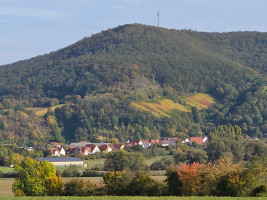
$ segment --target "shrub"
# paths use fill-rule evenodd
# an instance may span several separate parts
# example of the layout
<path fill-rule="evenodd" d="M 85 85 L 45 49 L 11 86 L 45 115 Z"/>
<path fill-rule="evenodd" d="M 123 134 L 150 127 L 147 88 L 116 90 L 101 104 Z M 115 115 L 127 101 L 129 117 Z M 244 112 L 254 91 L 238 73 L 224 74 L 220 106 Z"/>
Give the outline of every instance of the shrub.
<path fill-rule="evenodd" d="M 83 175 L 81 176 L 86 177 L 102 177 L 103 175 L 103 173 L 92 170 L 86 169 L 83 173 Z"/>
<path fill-rule="evenodd" d="M 267 197 L 267 185 L 260 185 L 260 186 L 255 188 L 252 193 L 253 196 L 262 197 Z"/>
<path fill-rule="evenodd" d="M 137 172 L 134 178 L 129 186 L 129 195 L 136 196 L 161 196 L 163 195 L 164 185 L 156 181 L 146 174 L 142 172 Z"/>
<path fill-rule="evenodd" d="M 64 184 L 63 195 L 66 196 L 96 196 L 98 193 L 97 186 L 89 181 L 87 181 L 74 179 L 69 181 Z"/>

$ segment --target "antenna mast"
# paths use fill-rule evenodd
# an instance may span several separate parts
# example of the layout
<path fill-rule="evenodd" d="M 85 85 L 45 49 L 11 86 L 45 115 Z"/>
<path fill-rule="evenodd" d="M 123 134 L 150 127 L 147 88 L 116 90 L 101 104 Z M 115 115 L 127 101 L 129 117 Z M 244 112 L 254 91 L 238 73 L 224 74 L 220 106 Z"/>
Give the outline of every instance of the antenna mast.
<path fill-rule="evenodd" d="M 159 26 L 159 20 L 160 14 L 159 9 L 157 13 L 158 21 L 158 28 Z"/>

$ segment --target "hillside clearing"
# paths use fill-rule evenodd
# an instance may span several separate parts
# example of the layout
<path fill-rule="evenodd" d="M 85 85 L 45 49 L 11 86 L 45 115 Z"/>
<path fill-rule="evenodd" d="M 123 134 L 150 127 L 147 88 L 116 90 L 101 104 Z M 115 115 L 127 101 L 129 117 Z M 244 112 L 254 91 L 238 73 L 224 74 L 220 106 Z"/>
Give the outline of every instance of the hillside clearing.
<path fill-rule="evenodd" d="M 31 107 L 27 109 L 31 111 L 32 111 L 38 116 L 42 116 L 46 114 L 49 108 L 50 109 L 53 111 L 57 108 L 61 108 L 63 105 L 67 105 L 65 104 L 61 104 L 59 105 L 53 106 L 48 108 L 40 107 Z"/>
<path fill-rule="evenodd" d="M 172 100 L 168 99 L 162 99 L 164 100 L 160 100 L 159 103 L 149 102 L 135 102 L 131 105 L 141 110 L 147 111 L 158 117 L 170 117 L 171 112 L 175 111 L 173 110 L 178 110 L 184 112 L 189 112 L 189 110 L 185 107 L 182 105 L 178 103 L 176 103 Z"/>
<path fill-rule="evenodd" d="M 199 110 L 203 109 L 207 109 L 209 106 L 215 102 L 214 98 L 213 98 L 207 94 L 202 93 L 198 93 L 194 95 L 189 97 L 185 97 L 184 99 L 186 104 L 190 106 L 191 107 L 195 107 Z"/>

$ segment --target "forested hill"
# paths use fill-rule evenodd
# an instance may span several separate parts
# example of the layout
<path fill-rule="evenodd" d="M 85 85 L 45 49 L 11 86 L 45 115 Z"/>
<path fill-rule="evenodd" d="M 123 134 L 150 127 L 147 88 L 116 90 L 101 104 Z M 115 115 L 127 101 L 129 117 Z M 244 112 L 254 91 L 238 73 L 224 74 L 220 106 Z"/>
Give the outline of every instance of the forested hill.
<path fill-rule="evenodd" d="M 184 30 L 172 30 L 156 27 L 137 24 L 131 24 L 113 28 L 83 39 L 72 45 L 49 54 L 18 62 L 0 67 L 0 109 L 4 110 L 3 115 L 7 116 L 6 109 L 12 109 L 23 110 L 24 108 L 37 106 L 41 107 L 67 103 L 66 105 L 58 109 L 55 119 L 62 135 L 66 139 L 70 140 L 90 138 L 96 131 L 98 135 L 105 135 L 109 138 L 114 137 L 124 138 L 131 137 L 153 137 L 142 135 L 142 128 L 146 127 L 157 136 L 166 136 L 171 134 L 166 129 L 172 124 L 175 130 L 173 134 L 180 133 L 193 135 L 202 132 L 206 134 L 209 130 L 207 123 L 211 127 L 228 123 L 240 125 L 244 124 L 244 131 L 252 135 L 263 135 L 267 129 L 264 125 L 266 118 L 266 101 L 264 89 L 264 80 L 267 68 L 267 33 L 251 32 L 216 33 L 207 33 Z M 196 92 L 207 93 L 216 98 L 216 104 L 202 115 L 201 119 L 194 122 L 191 112 L 183 118 L 184 122 L 177 127 L 179 121 L 167 122 L 161 127 L 154 126 L 158 118 L 139 120 L 140 130 L 134 129 L 132 135 L 128 129 L 123 130 L 123 126 L 136 124 L 136 118 L 140 113 L 129 106 L 132 101 L 146 100 L 164 97 L 176 100 L 180 97 L 189 95 Z M 86 125 L 79 125 L 79 121 L 72 125 L 67 123 L 64 117 L 64 112 L 74 113 L 78 110 L 88 109 L 97 112 L 91 106 L 103 101 L 109 106 L 101 116 L 112 117 L 116 118 L 116 125 L 108 126 L 109 122 L 101 123 L 94 121 L 92 113 L 85 113 Z M 71 110 L 70 102 L 80 106 L 75 110 Z M 119 126 L 122 135 L 116 135 Z M 130 122 L 125 119 L 130 114 Z M 141 120 L 149 120 L 145 125 Z M 77 98 L 82 102 L 76 104 Z M 102 96 L 109 93 L 108 98 Z M 254 119 L 254 113 L 259 119 Z M 98 112 L 102 105 L 98 105 Z M 129 101 L 126 106 L 125 99 Z M 248 115 L 250 119 L 245 119 Z M 70 126 L 67 131 L 66 126 Z"/>
<path fill-rule="evenodd" d="M 62 99 L 67 95 L 77 94 L 83 96 L 87 94 L 104 88 L 117 86 L 136 75 L 142 75 L 163 85 L 169 85 L 179 92 L 192 92 L 196 91 L 207 92 L 227 84 L 240 91 L 259 74 L 257 72 L 266 72 L 267 61 L 266 57 L 267 49 L 267 33 L 244 33 L 240 32 L 227 34 L 205 33 L 172 30 L 135 24 L 136 25 L 125 25 L 96 34 L 67 47 L 43 56 L 39 56 L 31 59 L 0 67 L 0 78 L 1 96 L 10 95 L 18 99 L 24 99 L 46 97 Z M 254 72 L 251 68 L 257 69 Z"/>

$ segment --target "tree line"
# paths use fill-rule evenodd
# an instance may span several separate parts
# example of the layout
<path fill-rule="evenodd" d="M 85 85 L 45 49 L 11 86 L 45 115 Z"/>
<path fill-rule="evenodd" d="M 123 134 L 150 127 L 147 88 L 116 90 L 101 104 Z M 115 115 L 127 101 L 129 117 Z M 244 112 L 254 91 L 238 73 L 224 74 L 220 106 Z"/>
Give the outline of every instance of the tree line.
<path fill-rule="evenodd" d="M 207 196 L 267 196 L 267 185 L 263 183 L 266 178 L 267 166 L 266 157 L 256 157 L 246 166 L 233 163 L 230 159 L 224 158 L 205 164 L 196 163 L 188 164 L 184 163 L 180 163 L 173 168 L 167 169 L 165 182 L 161 182 L 157 181 L 147 174 L 141 171 L 135 171 L 128 169 L 120 171 L 115 171 L 109 172 L 103 175 L 104 186 L 92 184 L 88 181 L 78 180 L 76 179 L 63 183 L 61 177 L 56 176 L 56 170 L 53 164 L 46 161 L 42 162 L 29 158 L 25 159 L 20 165 L 16 165 L 16 170 L 19 174 L 19 178 L 17 178 L 13 184 L 12 189 L 16 196 L 95 196 L 100 195 L 129 196 Z"/>

